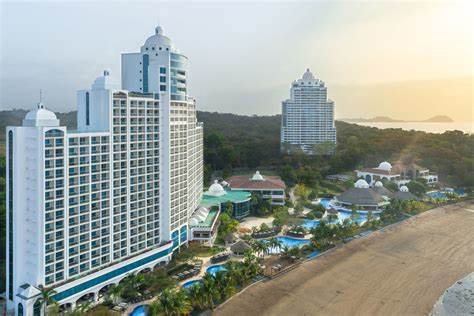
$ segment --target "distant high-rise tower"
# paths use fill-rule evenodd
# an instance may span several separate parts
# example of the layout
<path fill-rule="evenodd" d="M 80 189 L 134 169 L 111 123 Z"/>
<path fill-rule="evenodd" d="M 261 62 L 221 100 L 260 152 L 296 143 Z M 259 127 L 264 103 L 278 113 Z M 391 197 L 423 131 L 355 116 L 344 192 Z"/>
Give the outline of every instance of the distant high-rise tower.
<path fill-rule="evenodd" d="M 308 68 L 302 78 L 293 82 L 290 91 L 290 99 L 282 102 L 281 144 L 282 151 L 288 153 L 294 152 L 294 150 L 302 150 L 308 154 L 329 154 L 333 152 L 336 144 L 336 129 L 334 123 L 334 102 L 327 99 L 327 89 L 323 81 L 315 78 Z"/>

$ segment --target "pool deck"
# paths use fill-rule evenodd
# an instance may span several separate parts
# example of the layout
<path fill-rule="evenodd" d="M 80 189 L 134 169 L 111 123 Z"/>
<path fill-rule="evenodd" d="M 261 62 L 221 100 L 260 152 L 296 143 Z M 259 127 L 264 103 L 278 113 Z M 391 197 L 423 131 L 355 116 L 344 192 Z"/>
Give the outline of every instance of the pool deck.
<path fill-rule="evenodd" d="M 412 217 L 406 220 L 345 244 L 304 263 L 294 270 L 274 280 L 259 283 L 236 296 L 215 310 L 215 315 L 382 315 L 428 315 L 440 295 L 453 283 L 474 270 L 474 212 L 474 202 L 470 201 L 437 208 Z"/>

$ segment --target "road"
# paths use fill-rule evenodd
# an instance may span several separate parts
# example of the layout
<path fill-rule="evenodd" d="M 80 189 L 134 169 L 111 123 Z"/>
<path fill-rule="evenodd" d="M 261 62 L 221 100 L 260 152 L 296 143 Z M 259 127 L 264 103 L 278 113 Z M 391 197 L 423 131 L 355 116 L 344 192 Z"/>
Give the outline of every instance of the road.
<path fill-rule="evenodd" d="M 215 311 L 215 315 L 382 315 L 427 315 L 442 293 L 457 280 L 474 271 L 474 203 L 467 203 L 442 207 L 426 212 L 380 232 L 376 232 L 365 238 L 353 241 L 321 257 L 303 264 L 298 268 L 281 277 L 274 280 L 258 283 L 237 295 Z"/>

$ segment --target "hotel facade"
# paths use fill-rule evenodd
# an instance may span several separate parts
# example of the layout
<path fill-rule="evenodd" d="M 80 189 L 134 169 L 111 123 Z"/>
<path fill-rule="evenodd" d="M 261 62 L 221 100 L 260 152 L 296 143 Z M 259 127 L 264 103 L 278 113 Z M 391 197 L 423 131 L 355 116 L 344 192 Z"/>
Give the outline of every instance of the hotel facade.
<path fill-rule="evenodd" d="M 116 284 L 128 274 L 166 264 L 176 249 L 188 242 L 189 231 L 188 222 L 190 216 L 198 207 L 203 193 L 203 129 L 196 119 L 195 101 L 187 93 L 188 59 L 177 50 L 159 26 L 147 40 L 139 52 L 122 55 L 122 88 L 116 88 L 106 70 L 90 87 L 77 93 L 77 131 L 70 131 L 60 124 L 54 113 L 45 109 L 42 103 L 27 114 L 21 126 L 9 126 L 6 131 L 7 181 L 7 251 L 6 286 L 7 313 L 17 315 L 40 315 L 44 313 L 39 299 L 43 288 L 54 289 L 53 299 L 65 308 L 73 308 L 78 300 L 84 298 L 96 300 L 112 285 Z"/>
<path fill-rule="evenodd" d="M 290 153 L 296 150 L 301 150 L 308 154 L 329 154 L 334 151 L 336 143 L 336 130 L 334 122 L 334 101 L 327 99 L 327 88 L 323 81 L 315 78 L 308 68 L 301 79 L 295 80 L 292 84 L 290 91 L 290 99 L 286 100 L 282 102 L 281 143 L 281 148 L 282 152 Z"/>

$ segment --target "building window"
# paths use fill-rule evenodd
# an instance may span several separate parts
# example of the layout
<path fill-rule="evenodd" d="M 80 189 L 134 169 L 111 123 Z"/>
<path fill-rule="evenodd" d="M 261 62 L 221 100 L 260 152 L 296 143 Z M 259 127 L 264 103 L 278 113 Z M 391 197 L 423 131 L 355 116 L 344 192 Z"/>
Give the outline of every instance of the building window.
<path fill-rule="evenodd" d="M 146 93 L 148 92 L 148 72 L 149 60 L 149 56 L 146 54 L 144 54 L 143 57 L 143 70 L 142 68 L 143 74 L 143 92 Z"/>
<path fill-rule="evenodd" d="M 160 91 L 166 91 L 166 85 L 160 85 Z"/>
<path fill-rule="evenodd" d="M 162 83 L 166 83 L 166 77 L 165 76 L 161 76 L 160 78 L 160 82 Z"/>
<path fill-rule="evenodd" d="M 18 316 L 23 316 L 23 306 L 20 302 L 18 305 Z"/>
<path fill-rule="evenodd" d="M 86 125 L 88 126 L 90 125 L 89 106 L 89 92 L 86 92 Z"/>
<path fill-rule="evenodd" d="M 35 303 L 33 307 L 33 316 L 41 316 L 41 309 L 42 305 L 39 299 L 35 302 Z"/>
<path fill-rule="evenodd" d="M 166 68 L 164 67 L 160 67 L 160 74 L 166 74 Z"/>

